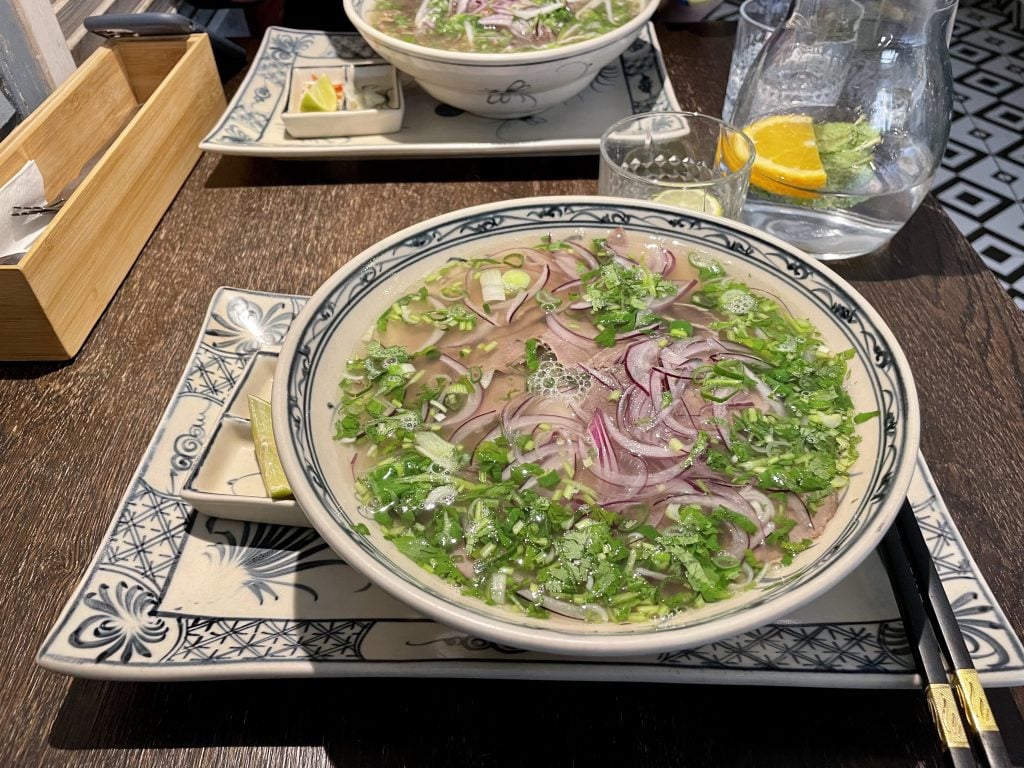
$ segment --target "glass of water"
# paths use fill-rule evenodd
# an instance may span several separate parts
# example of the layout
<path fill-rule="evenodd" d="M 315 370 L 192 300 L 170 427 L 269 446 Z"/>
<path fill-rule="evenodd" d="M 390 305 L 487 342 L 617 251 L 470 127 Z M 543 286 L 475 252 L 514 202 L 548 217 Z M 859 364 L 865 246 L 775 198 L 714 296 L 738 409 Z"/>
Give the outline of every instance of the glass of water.
<path fill-rule="evenodd" d="M 753 144 L 740 130 L 717 118 L 692 112 L 660 112 L 632 115 L 612 125 L 601 138 L 598 192 L 603 195 L 644 199 L 710 215 L 738 219 L 746 196 L 754 154 Z"/>

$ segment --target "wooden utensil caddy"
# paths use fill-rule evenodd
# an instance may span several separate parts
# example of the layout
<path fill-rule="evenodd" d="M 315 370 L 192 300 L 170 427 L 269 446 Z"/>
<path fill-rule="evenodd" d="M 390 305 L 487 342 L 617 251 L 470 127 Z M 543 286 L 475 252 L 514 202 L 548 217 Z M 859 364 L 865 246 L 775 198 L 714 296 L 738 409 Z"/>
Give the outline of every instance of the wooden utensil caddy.
<path fill-rule="evenodd" d="M 0 266 L 0 360 L 67 360 L 77 353 L 201 154 L 198 144 L 225 108 L 225 100 L 207 35 L 185 37 L 111 40 L 98 50 L 0 145 L 0 185 L 10 180 L 30 159 L 35 161 L 44 180 L 46 200 L 52 200 L 94 162 L 67 201 L 18 264 Z"/>

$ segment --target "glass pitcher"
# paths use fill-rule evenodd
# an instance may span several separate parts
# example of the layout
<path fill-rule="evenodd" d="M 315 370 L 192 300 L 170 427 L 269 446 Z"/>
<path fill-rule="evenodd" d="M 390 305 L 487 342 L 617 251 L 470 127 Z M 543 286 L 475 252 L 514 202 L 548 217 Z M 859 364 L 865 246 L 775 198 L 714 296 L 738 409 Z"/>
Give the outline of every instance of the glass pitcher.
<path fill-rule="evenodd" d="M 787 18 L 762 49 L 739 92 L 731 122 L 744 129 L 757 148 L 743 220 L 823 259 L 842 259 L 870 253 L 887 243 L 911 216 L 929 190 L 948 140 L 952 105 L 952 82 L 947 41 L 957 0 L 795 0 Z"/>

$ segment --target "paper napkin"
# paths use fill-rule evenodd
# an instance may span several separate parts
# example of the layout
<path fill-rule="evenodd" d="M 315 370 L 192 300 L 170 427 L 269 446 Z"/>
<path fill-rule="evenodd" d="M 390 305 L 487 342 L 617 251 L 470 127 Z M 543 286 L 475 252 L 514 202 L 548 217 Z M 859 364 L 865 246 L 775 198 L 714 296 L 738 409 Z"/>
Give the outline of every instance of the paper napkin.
<path fill-rule="evenodd" d="M 52 218 L 52 214 L 36 214 L 24 216 L 11 216 L 11 209 L 17 206 L 45 205 L 46 201 L 42 176 L 34 161 L 28 161 L 14 177 L 0 188 L 0 264 L 11 264 L 16 263 L 43 231 Z"/>

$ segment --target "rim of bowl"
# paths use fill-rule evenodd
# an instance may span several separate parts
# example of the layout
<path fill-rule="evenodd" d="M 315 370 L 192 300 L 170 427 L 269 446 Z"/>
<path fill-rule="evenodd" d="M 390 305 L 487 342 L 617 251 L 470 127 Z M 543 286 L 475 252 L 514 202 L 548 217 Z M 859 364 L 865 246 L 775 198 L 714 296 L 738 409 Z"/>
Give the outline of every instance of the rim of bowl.
<path fill-rule="evenodd" d="M 744 142 L 748 157 L 743 165 L 725 175 L 706 181 L 698 181 L 664 185 L 666 189 L 679 188 L 699 188 L 720 186 L 724 181 L 749 175 L 756 158 L 756 148 L 750 137 L 737 126 L 722 119 L 703 113 L 681 110 L 640 113 L 624 117 L 610 126 L 602 135 L 599 142 L 600 158 L 618 173 L 634 181 L 650 183 L 651 179 L 634 173 L 613 160 L 609 155 L 606 147 L 607 139 L 612 133 L 633 122 L 663 116 L 697 119 L 718 124 L 720 129 L 724 129 Z"/>
<path fill-rule="evenodd" d="M 299 342 L 324 299 L 334 291 L 337 285 L 375 254 L 406 241 L 415 234 L 453 220 L 509 208 L 580 205 L 637 207 L 679 215 L 679 209 L 648 201 L 613 197 L 580 195 L 521 198 L 478 205 L 447 212 L 422 221 L 380 240 L 356 255 L 317 289 L 289 328 L 279 354 L 279 366 L 285 366 L 284 375 L 275 376 L 272 395 L 272 417 L 275 436 L 283 466 L 297 500 L 315 529 L 346 561 L 395 598 L 432 619 L 453 628 L 525 650 L 596 657 L 629 656 L 689 648 L 732 637 L 781 618 L 834 587 L 873 552 L 896 517 L 915 470 L 920 437 L 920 414 L 916 389 L 908 361 L 892 331 L 866 298 L 831 268 L 780 239 L 742 223 L 688 211 L 686 215 L 719 227 L 726 224 L 741 234 L 753 236 L 811 265 L 853 300 L 885 342 L 902 386 L 906 404 L 905 423 L 907 451 L 898 457 L 884 498 L 880 503 L 873 523 L 811 579 L 734 615 L 720 616 L 697 626 L 660 627 L 653 623 L 634 632 L 616 634 L 532 627 L 519 624 L 511 610 L 506 618 L 476 613 L 455 602 L 449 603 L 383 565 L 356 540 L 357 536 L 334 519 L 312 491 L 291 439 L 288 392 Z"/>
<path fill-rule="evenodd" d="M 364 38 L 368 40 L 373 37 L 379 38 L 398 51 L 423 58 L 429 58 L 463 64 L 486 64 L 506 66 L 523 65 L 548 61 L 555 57 L 559 58 L 581 54 L 603 47 L 609 39 L 627 36 L 647 23 L 659 6 L 661 0 L 646 0 L 637 14 L 626 23 L 594 38 L 563 46 L 513 53 L 482 53 L 454 51 L 422 45 L 401 40 L 376 28 L 364 19 L 361 13 L 356 11 L 351 0 L 343 0 L 343 6 L 347 16 Z M 377 0 L 366 0 L 363 7 L 373 4 Z"/>

